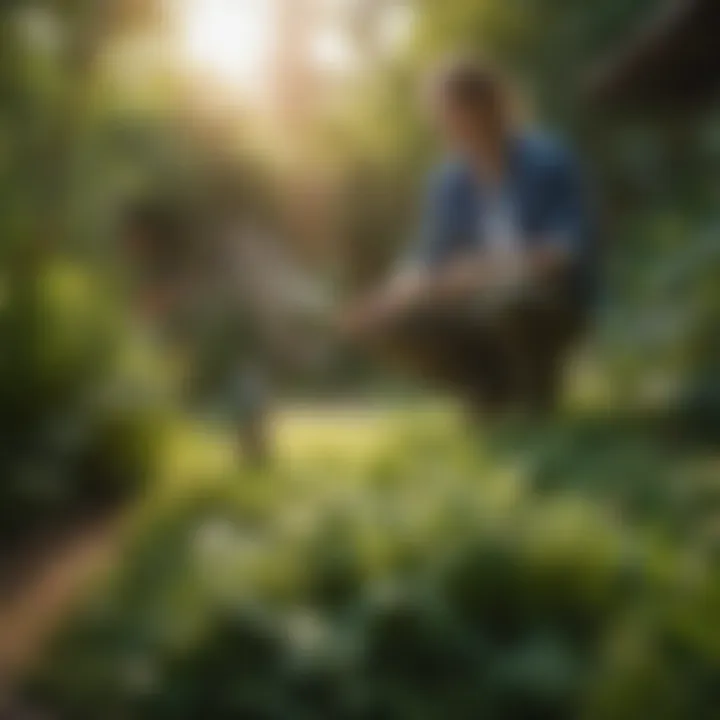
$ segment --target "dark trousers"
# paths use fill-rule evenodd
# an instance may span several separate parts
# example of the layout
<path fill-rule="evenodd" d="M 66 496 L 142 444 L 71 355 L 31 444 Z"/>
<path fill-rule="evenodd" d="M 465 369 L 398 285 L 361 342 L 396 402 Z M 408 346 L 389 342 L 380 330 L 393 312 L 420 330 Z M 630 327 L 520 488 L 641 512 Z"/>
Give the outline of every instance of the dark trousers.
<path fill-rule="evenodd" d="M 564 293 L 538 291 L 502 298 L 481 298 L 441 306 L 420 302 L 380 321 L 366 339 L 379 354 L 430 382 L 451 389 L 476 410 L 491 413 L 501 412 L 513 406 L 520 406 L 533 412 L 546 413 L 552 411 L 558 399 L 562 375 L 569 353 L 585 325 L 584 313 L 576 309 Z"/>

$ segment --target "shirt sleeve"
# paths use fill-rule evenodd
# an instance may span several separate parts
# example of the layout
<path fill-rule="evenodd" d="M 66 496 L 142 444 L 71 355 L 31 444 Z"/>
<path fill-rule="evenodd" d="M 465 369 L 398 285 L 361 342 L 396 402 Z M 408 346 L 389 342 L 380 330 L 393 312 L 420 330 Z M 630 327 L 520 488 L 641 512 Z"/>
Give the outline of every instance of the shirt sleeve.
<path fill-rule="evenodd" d="M 578 162 L 567 152 L 561 156 L 553 169 L 551 204 L 551 212 L 541 242 L 548 245 L 561 249 L 574 259 L 579 259 L 587 254 L 593 232 L 593 217 L 585 178 Z"/>

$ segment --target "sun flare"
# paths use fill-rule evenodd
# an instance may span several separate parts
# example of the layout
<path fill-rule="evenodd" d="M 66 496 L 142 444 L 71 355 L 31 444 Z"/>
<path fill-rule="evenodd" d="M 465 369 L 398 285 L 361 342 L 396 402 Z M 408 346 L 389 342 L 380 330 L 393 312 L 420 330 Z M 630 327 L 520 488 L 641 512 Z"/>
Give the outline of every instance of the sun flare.
<path fill-rule="evenodd" d="M 186 0 L 187 6 L 183 20 L 183 40 L 185 55 L 194 68 L 210 76 L 215 80 L 244 91 L 256 91 L 261 90 L 271 63 L 275 40 L 275 3 L 270 0 Z"/>
<path fill-rule="evenodd" d="M 199 74 L 208 87 L 215 90 L 220 84 L 223 98 L 242 96 L 242 100 L 265 100 L 277 95 L 284 80 L 289 77 L 312 77 L 320 86 L 327 79 L 351 78 L 371 57 L 363 56 L 351 30 L 336 11 L 346 0 L 301 0 L 287 0 L 182 0 L 179 9 L 180 51 L 185 65 L 194 74 Z M 377 19 L 377 52 L 382 55 L 395 51 L 407 39 L 413 16 L 405 2 L 388 6 Z"/>

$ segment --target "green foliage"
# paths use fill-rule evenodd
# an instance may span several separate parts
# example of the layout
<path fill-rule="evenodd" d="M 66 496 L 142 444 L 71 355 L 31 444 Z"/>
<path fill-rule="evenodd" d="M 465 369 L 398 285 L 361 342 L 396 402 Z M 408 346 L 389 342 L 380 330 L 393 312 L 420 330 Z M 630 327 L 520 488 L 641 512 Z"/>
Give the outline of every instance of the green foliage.
<path fill-rule="evenodd" d="M 77 265 L 55 260 L 6 281 L 0 316 L 0 341 L 4 350 L 0 362 L 0 457 L 1 467 L 0 502 L 3 536 L 26 535 L 44 522 L 78 510 L 85 504 L 120 499 L 143 486 L 152 470 L 158 439 L 166 420 L 167 399 L 162 396 L 163 379 L 148 350 L 142 351 L 140 341 L 124 332 L 124 321 L 116 299 L 98 276 Z M 148 356 L 143 368 L 135 358 L 140 352 Z"/>
<path fill-rule="evenodd" d="M 603 503 L 601 480 L 589 480 L 597 494 L 596 502 L 536 487 L 530 467 L 519 471 L 438 429 L 403 431 L 404 421 L 397 421 L 386 448 L 344 465 L 344 477 L 319 458 L 241 485 L 231 483 L 152 511 L 115 579 L 66 630 L 34 688 L 36 696 L 72 719 L 122 714 L 135 718 L 254 717 L 287 718 L 558 718 L 713 717 L 720 648 L 716 625 L 720 600 L 717 569 L 710 554 L 675 540 L 672 544 L 626 520 L 612 487 Z M 514 451 L 534 449 L 515 437 Z M 672 508 L 663 513 L 672 527 Z"/>
<path fill-rule="evenodd" d="M 386 449 L 366 449 L 366 423 L 356 421 L 342 454 L 294 460 L 267 477 L 219 479 L 233 466 L 198 431 L 179 432 L 169 367 L 129 325 L 114 293 L 114 228 L 126 195 L 159 193 L 201 224 L 239 206 L 251 219 L 278 219 L 277 176 L 283 165 L 260 156 L 244 123 L 196 116 L 197 105 L 168 79 L 142 86 L 150 107 L 116 90 L 101 71 L 119 36 L 157 20 L 154 3 L 119 3 L 48 2 L 28 17 L 21 2 L 0 3 L 0 505 L 0 540 L 17 540 L 91 504 L 114 502 L 168 481 L 177 496 L 143 504 L 139 527 L 115 576 L 63 630 L 30 690 L 62 720 L 224 718 L 594 719 L 687 718 L 710 720 L 716 715 L 720 662 L 717 518 L 720 500 L 716 457 L 669 440 L 676 429 L 717 429 L 718 308 L 714 240 L 703 231 L 715 209 L 718 134 L 709 123 L 610 117 L 589 105 L 584 86 L 587 71 L 653 3 L 649 0 L 586 2 L 563 0 L 418 0 L 419 27 L 411 51 L 362 79 L 346 109 L 303 133 L 304 155 L 322 150 L 338 179 L 332 198 L 349 264 L 349 285 L 374 280 L 396 257 L 414 218 L 414 199 L 434 149 L 414 104 L 417 77 L 443 50 L 472 49 L 496 56 L 534 89 L 539 112 L 577 139 L 613 209 L 609 304 L 597 355 L 620 411 L 562 418 L 545 427 L 513 428 L 490 436 L 483 454 L 443 415 L 429 431 L 408 430 L 394 416 L 375 431 Z M 691 385 L 680 414 L 650 419 L 634 410 L 658 382 L 675 390 Z M 93 251 L 93 265 L 58 259 L 70 248 Z M 300 182 L 314 169 L 300 162 Z M 319 428 L 326 443 L 333 427 Z"/>
<path fill-rule="evenodd" d="M 163 10 L 158 2 L 105 2 L 0 3 L 0 343 L 0 538 L 26 540 L 58 520 L 71 521 L 90 506 L 127 499 L 155 479 L 168 426 L 177 423 L 172 369 L 134 321 L 117 289 L 123 281 L 117 238 L 126 204 L 138 194 L 171 198 L 198 224 L 240 198 L 255 208 L 268 194 L 260 186 L 262 171 L 232 158 L 223 142 L 196 129 L 180 88 L 156 67 L 134 81 L 138 87 L 151 89 L 156 102 L 151 108 L 134 107 L 132 89 L 119 89 L 113 77 L 114 52 L 131 34 L 162 32 Z"/>

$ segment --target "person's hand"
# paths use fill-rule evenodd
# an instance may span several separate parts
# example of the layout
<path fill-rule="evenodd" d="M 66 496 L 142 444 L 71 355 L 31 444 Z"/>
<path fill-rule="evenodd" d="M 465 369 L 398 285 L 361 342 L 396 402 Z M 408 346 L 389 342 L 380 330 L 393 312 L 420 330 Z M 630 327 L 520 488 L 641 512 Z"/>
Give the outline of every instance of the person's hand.
<path fill-rule="evenodd" d="M 487 283 L 489 270 L 487 261 L 483 258 L 469 257 L 454 262 L 437 277 L 429 291 L 430 301 L 437 303 L 452 303 L 456 301 L 460 301 L 481 290 Z"/>
<path fill-rule="evenodd" d="M 371 308 L 365 302 L 361 301 L 343 309 L 336 317 L 333 324 L 341 336 L 348 338 L 356 338 L 364 335 L 367 327 L 371 325 L 373 312 Z"/>
<path fill-rule="evenodd" d="M 368 337 L 383 323 L 383 319 L 391 312 L 394 304 L 394 299 L 388 295 L 381 293 L 357 302 L 342 312 L 338 319 L 337 326 L 343 336 L 356 339 Z"/>
<path fill-rule="evenodd" d="M 396 279 L 384 288 L 346 309 L 340 316 L 337 323 L 338 328 L 343 335 L 354 338 L 366 338 L 370 337 L 398 315 L 418 301 L 424 295 L 424 284 L 419 276 L 404 276 Z"/>

